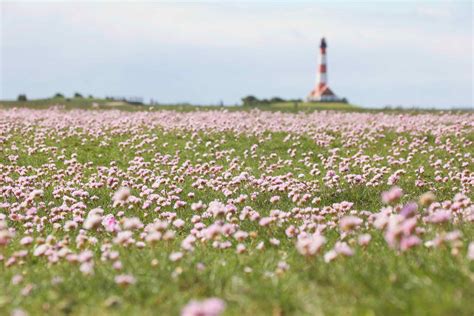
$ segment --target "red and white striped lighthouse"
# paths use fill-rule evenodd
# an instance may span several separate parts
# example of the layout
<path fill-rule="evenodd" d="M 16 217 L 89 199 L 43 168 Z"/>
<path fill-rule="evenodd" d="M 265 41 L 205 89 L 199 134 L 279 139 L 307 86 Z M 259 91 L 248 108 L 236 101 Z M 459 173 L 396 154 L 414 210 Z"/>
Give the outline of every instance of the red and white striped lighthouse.
<path fill-rule="evenodd" d="M 321 38 L 320 51 L 321 55 L 317 75 L 317 80 L 316 84 L 314 88 L 307 97 L 307 101 L 311 102 L 318 101 L 340 101 L 341 99 L 334 94 L 328 85 L 327 73 L 327 69 L 326 50 L 327 46 L 325 38 Z"/>

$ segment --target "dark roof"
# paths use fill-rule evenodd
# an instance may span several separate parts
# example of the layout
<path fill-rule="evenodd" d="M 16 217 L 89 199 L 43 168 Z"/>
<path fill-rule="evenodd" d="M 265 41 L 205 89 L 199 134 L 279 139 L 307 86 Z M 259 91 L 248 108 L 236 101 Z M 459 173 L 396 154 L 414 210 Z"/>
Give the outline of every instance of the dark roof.
<path fill-rule="evenodd" d="M 325 86 L 320 93 L 321 96 L 335 96 L 335 95 L 332 91 L 328 86 Z"/>

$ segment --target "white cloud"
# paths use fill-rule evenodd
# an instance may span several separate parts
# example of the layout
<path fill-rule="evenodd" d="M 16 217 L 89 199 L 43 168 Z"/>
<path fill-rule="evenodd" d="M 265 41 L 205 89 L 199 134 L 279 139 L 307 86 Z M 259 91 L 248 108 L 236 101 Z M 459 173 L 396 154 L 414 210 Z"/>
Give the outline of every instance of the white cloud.
<path fill-rule="evenodd" d="M 194 67 L 188 60 L 206 63 L 210 73 L 219 73 L 219 69 L 227 69 L 229 61 L 239 63 L 249 72 L 247 76 L 269 81 L 267 85 L 284 86 L 281 82 L 272 82 L 265 73 L 281 70 L 301 69 L 287 77 L 312 78 L 317 43 L 322 35 L 328 36 L 330 50 L 330 63 L 337 62 L 329 67 L 342 86 L 351 86 L 351 82 L 344 80 L 355 77 L 351 72 L 355 71 L 373 75 L 378 82 L 385 80 L 386 87 L 409 76 L 414 82 L 422 82 L 439 72 L 443 64 L 452 65 L 452 69 L 442 69 L 443 76 L 472 79 L 472 72 L 463 70 L 466 65 L 472 65 L 472 28 L 468 27 L 472 17 L 460 15 L 457 3 L 434 5 L 427 3 L 403 4 L 363 2 L 352 4 L 344 2 L 327 3 L 204 3 L 108 2 L 69 2 L 52 3 L 2 3 L 2 21 L 3 31 L 2 52 L 9 65 L 4 75 L 9 78 L 6 95 L 18 93 L 9 87 L 19 87 L 21 82 L 13 82 L 15 69 L 23 69 L 47 62 L 70 69 L 77 63 L 76 71 L 86 68 L 90 71 L 113 72 L 118 68 L 139 64 L 141 60 L 148 65 L 153 62 L 153 55 L 166 60 L 159 61 L 161 69 L 181 69 L 179 65 L 163 65 L 167 63 L 181 63 L 187 67 Z M 205 76 L 194 68 L 189 68 L 188 76 Z M 192 54 L 209 54 L 209 58 L 198 58 Z M 210 85 L 218 85 L 213 78 L 208 78 Z M 295 82 L 286 81 L 288 87 L 296 86 Z M 163 51 L 170 52 L 163 58 Z M 229 54 L 227 60 L 222 54 Z M 242 89 L 248 89 L 243 82 Z M 285 96 L 285 92 L 275 93 Z M 342 63 L 346 68 L 341 71 Z"/>

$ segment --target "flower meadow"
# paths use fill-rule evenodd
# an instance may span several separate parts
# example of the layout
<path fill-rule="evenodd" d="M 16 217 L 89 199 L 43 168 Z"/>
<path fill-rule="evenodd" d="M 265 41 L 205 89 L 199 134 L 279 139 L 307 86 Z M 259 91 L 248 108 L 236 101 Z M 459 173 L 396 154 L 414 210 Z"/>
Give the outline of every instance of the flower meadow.
<path fill-rule="evenodd" d="M 0 109 L 0 315 L 172 315 L 195 316 L 242 315 L 401 315 L 474 315 L 474 113 L 445 112 L 397 113 L 324 111 L 298 114 L 258 111 L 166 111 L 66 110 L 56 107 L 40 110 L 22 108 Z"/>

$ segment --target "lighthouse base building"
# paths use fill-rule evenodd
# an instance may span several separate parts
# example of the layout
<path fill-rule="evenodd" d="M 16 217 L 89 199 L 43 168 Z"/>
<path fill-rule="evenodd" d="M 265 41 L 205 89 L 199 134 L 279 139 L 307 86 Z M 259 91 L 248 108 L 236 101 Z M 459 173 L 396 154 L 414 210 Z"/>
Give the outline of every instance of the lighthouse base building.
<path fill-rule="evenodd" d="M 340 98 L 329 88 L 328 84 L 327 75 L 327 71 L 326 50 L 327 46 L 326 42 L 324 38 L 321 39 L 320 50 L 321 55 L 317 75 L 317 82 L 314 88 L 306 98 L 307 102 L 347 102 L 345 98 Z"/>
<path fill-rule="evenodd" d="M 334 93 L 328 86 L 324 86 L 324 87 L 316 89 L 313 89 L 307 97 L 306 100 L 309 102 L 343 102 L 347 101 L 343 98 L 340 98 L 336 95 Z"/>

